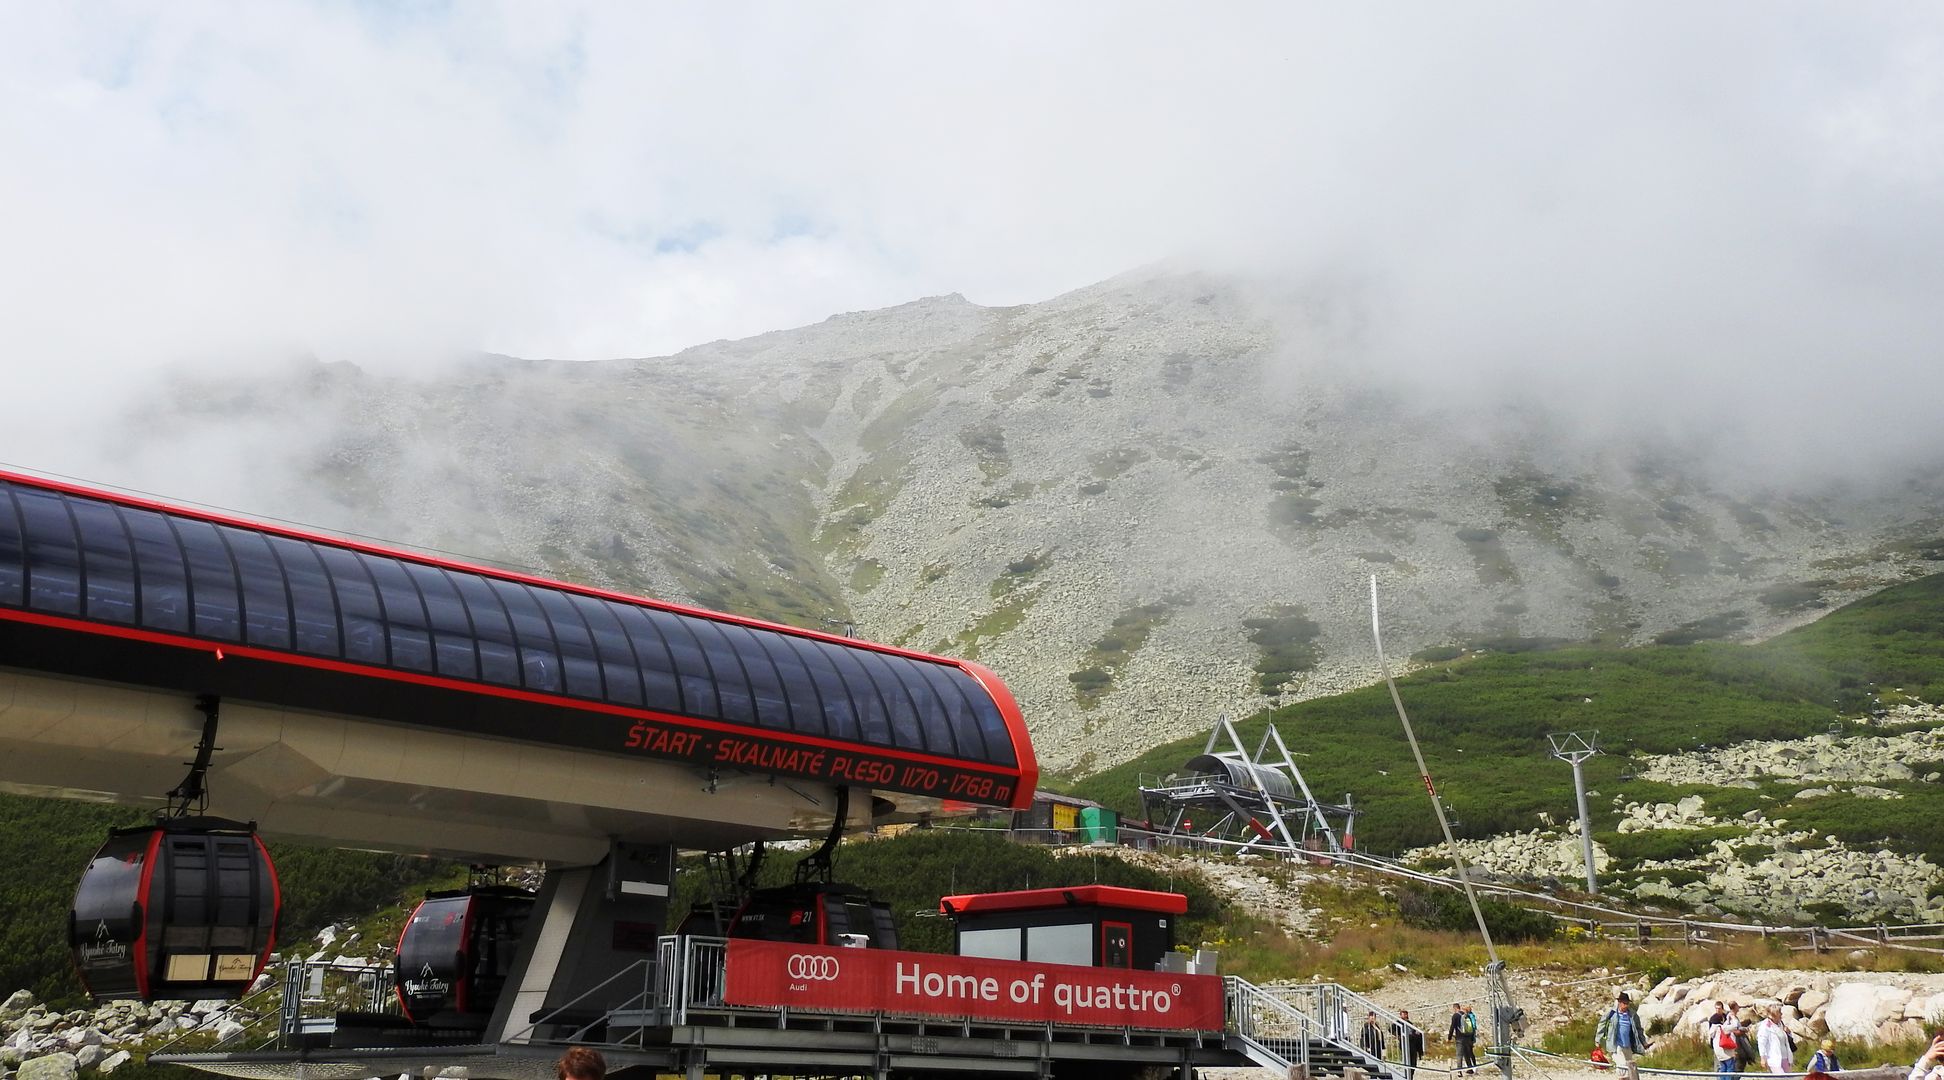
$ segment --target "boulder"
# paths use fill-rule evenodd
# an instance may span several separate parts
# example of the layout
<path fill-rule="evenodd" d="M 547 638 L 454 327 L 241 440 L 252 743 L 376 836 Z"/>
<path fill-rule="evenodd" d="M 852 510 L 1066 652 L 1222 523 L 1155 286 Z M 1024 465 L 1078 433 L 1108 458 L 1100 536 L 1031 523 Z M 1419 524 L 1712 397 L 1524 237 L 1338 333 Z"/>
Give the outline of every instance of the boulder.
<path fill-rule="evenodd" d="M 1685 1006 L 1670 995 L 1659 997 L 1651 996 L 1639 1006 L 1638 1012 L 1642 1022 L 1648 1031 L 1664 1031 L 1678 1026 L 1686 1011 Z"/>
<path fill-rule="evenodd" d="M 1921 1041 L 1926 1034 L 1925 1026 L 1917 1021 L 1900 1019 L 1882 1023 L 1876 1030 L 1876 1042 L 1886 1044 Z"/>
<path fill-rule="evenodd" d="M 97 1072 L 104 1074 L 111 1073 L 131 1059 L 130 1051 L 119 1050 L 105 1058 L 97 1065 Z"/>
<path fill-rule="evenodd" d="M 1671 1029 L 1677 1032 L 1697 1031 L 1713 1011 L 1712 1001 L 1692 996 L 1672 1024 Z M 1649 1023 L 1649 1029 L 1654 1030 L 1653 1024 Z M 1642 1014 L 1644 1019 L 1646 1015 L 1644 1008 Z"/>
<path fill-rule="evenodd" d="M 0 1017 L 11 1018 L 24 1014 L 36 1004 L 35 996 L 24 988 L 14 992 L 6 998 L 4 1002 L 0 1002 Z"/>
<path fill-rule="evenodd" d="M 75 1055 L 69 1053 L 59 1052 L 23 1061 L 16 1075 L 17 1080 L 76 1080 L 78 1073 Z"/>
<path fill-rule="evenodd" d="M 1830 1033 L 1840 1039 L 1875 1040 L 1879 1027 L 1886 1022 L 1900 1020 L 1910 992 L 1898 988 L 1871 983 L 1854 982 L 1836 985 L 1823 1015 Z"/>
<path fill-rule="evenodd" d="M 1819 989 L 1811 988 L 1802 993 L 1794 1003 L 1799 1012 L 1813 1016 L 1816 1012 L 1827 1004 L 1829 1000 L 1829 994 Z"/>
<path fill-rule="evenodd" d="M 244 1025 L 235 1021 L 227 1019 L 217 1020 L 215 1031 L 219 1045 L 241 1036 L 245 1033 L 246 1029 Z"/>
<path fill-rule="evenodd" d="M 75 1053 L 77 1069 L 88 1069 L 95 1068 L 107 1056 L 107 1052 L 99 1045 L 90 1045 L 82 1047 Z"/>

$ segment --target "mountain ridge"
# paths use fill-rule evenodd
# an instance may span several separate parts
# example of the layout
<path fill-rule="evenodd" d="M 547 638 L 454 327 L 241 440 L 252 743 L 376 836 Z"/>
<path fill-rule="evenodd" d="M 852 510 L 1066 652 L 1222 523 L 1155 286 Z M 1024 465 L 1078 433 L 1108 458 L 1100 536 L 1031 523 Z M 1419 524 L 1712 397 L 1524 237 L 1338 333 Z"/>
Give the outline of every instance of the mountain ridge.
<path fill-rule="evenodd" d="M 1944 559 L 1944 486 L 1918 463 L 1872 490 L 1730 484 L 1662 434 L 1614 437 L 1530 402 L 1428 395 L 1354 365 L 1357 315 L 1329 299 L 1269 301 L 1233 280 L 1149 268 L 1036 304 L 987 309 L 951 294 L 649 359 L 565 363 L 487 358 L 415 377 L 316 363 L 240 379 L 182 378 L 112 434 L 104 468 L 142 486 L 537 569 L 564 578 L 809 626 L 857 625 L 864 637 L 977 658 L 1000 672 L 1018 696 L 1049 768 L 1085 772 L 1204 726 L 1210 718 L 1363 686 L 1377 675 L 1368 636 L 1367 575 L 1383 578 L 1387 642 L 1398 655 L 1495 639 L 1648 641 L 1660 636 L 1742 639 L 1761 637 Z"/>

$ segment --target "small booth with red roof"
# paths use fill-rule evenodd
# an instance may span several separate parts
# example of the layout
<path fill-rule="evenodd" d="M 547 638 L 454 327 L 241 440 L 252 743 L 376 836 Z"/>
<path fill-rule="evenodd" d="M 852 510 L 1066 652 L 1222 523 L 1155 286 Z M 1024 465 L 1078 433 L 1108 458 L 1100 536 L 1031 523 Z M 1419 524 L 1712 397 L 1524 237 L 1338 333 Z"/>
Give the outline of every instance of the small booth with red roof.
<path fill-rule="evenodd" d="M 939 911 L 955 920 L 955 952 L 960 956 L 1148 971 L 1156 970 L 1174 946 L 1174 923 L 1188 908 L 1183 894 L 1103 885 L 1090 885 L 944 897 Z"/>

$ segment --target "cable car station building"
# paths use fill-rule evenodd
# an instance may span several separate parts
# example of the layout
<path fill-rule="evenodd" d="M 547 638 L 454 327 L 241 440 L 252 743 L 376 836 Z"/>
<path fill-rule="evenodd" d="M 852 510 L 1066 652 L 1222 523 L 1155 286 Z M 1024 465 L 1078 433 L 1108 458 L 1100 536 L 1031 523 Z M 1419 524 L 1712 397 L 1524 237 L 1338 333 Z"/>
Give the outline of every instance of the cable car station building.
<path fill-rule="evenodd" d="M 893 1009 L 868 996 L 882 979 L 824 1009 L 789 1006 L 810 991 L 895 964 L 984 965 L 969 985 L 997 985 L 1033 961 L 900 953 L 880 946 L 869 901 L 798 882 L 807 897 L 864 913 L 809 937 L 762 941 L 678 934 L 670 902 L 677 850 L 721 851 L 768 839 L 839 834 L 963 805 L 1028 809 L 1039 773 L 1021 711 L 1000 679 L 980 665 L 14 473 L 0 472 L 0 791 L 152 806 L 158 824 L 113 835 L 84 873 L 70 930 L 78 966 L 98 997 L 238 997 L 272 954 L 280 893 L 257 833 L 303 842 L 547 867 L 536 895 L 484 890 L 428 898 L 409 922 L 396 970 L 361 1015 L 316 1027 L 293 1015 L 303 964 L 288 964 L 282 1026 L 264 1038 L 162 1057 L 233 1076 L 336 1079 L 464 1067 L 472 1077 L 547 1077 L 563 1043 L 606 1045 L 615 1064 L 700 1076 L 705 1071 L 879 1076 L 979 1072 L 1093 1078 L 1252 1060 L 1225 1042 L 1221 980 L 1143 971 L 1166 902 L 1100 896 L 1086 959 L 1036 970 L 1065 996 L 1065 1014 L 940 1018 L 923 995 Z M 1024 908 L 957 897 L 960 919 L 1018 921 Z M 1148 1015 L 1087 1011 L 1094 1002 L 1150 1006 Z M 1285 1006 L 1237 1004 L 1231 979 L 1228 1014 Z"/>

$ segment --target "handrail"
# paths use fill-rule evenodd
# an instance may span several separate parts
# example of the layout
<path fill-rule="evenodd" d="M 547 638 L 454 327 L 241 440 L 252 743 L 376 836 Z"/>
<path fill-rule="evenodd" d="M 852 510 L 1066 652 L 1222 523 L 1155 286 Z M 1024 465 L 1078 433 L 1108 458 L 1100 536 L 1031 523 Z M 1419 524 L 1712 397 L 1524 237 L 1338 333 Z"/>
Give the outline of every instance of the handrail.
<path fill-rule="evenodd" d="M 1422 1034 L 1423 1029 L 1403 1019 L 1393 1011 L 1352 990 L 1334 982 L 1260 988 L 1260 992 L 1283 1001 L 1292 1008 L 1313 1018 L 1323 1040 L 1345 1049 L 1351 1049 L 1380 1062 L 1393 1073 L 1401 1074 L 1401 1070 L 1416 1067 L 1416 1063 L 1406 1061 L 1404 1031 L 1408 1029 Z M 1362 1028 L 1369 1014 L 1375 1014 L 1382 1042 L 1381 1052 L 1373 1053 L 1363 1043 Z"/>
<path fill-rule="evenodd" d="M 184 1030 L 153 1051 L 148 1056 L 161 1056 L 179 1052 L 198 1052 L 203 1049 L 223 1050 L 242 1040 L 267 1020 L 280 1017 L 281 1009 L 266 1000 L 280 988 L 280 980 L 273 979 L 263 987 L 206 1014 L 191 1028 Z M 225 1037 L 219 1035 L 211 1046 L 194 1050 L 180 1045 L 201 1035 L 213 1034 L 226 1021 L 240 1024 L 242 1030 Z M 275 1045 L 281 1031 L 271 1035 L 249 1049 L 261 1049 Z"/>
<path fill-rule="evenodd" d="M 1264 1063 L 1286 1068 L 1298 1064 L 1309 1066 L 1311 1043 L 1321 1037 L 1321 1032 L 1314 1018 L 1296 1008 L 1288 1002 L 1236 976 L 1225 976 L 1224 983 L 1228 1033 L 1274 1061 Z"/>
<path fill-rule="evenodd" d="M 643 988 L 639 993 L 624 999 L 619 1004 L 607 1007 L 597 1019 L 580 1025 L 565 1041 L 583 1042 L 587 1033 L 614 1012 L 628 1009 L 631 1003 L 639 1001 L 645 1009 L 652 999 L 651 995 L 658 984 L 653 976 L 654 962 L 644 959 L 633 962 L 566 1002 L 549 1011 L 543 1013 L 525 1027 L 508 1035 L 503 1041 L 507 1043 L 533 1042 L 531 1035 L 540 1026 L 567 1023 L 561 1018 L 588 998 L 637 970 L 641 971 Z M 537 1040 L 550 1042 L 555 1040 Z"/>

